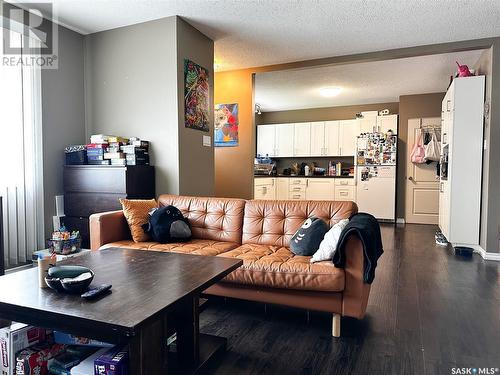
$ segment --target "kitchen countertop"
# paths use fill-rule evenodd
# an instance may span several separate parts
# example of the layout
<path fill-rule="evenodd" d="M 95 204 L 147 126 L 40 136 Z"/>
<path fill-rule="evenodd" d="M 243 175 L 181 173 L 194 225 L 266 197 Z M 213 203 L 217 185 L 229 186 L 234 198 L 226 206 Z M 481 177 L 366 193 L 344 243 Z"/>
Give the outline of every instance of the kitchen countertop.
<path fill-rule="evenodd" d="M 355 177 L 353 176 L 335 176 L 315 175 L 310 176 L 298 175 L 293 176 L 291 175 L 283 175 L 279 174 L 281 175 L 254 175 L 254 178 L 339 178 L 352 179 Z"/>

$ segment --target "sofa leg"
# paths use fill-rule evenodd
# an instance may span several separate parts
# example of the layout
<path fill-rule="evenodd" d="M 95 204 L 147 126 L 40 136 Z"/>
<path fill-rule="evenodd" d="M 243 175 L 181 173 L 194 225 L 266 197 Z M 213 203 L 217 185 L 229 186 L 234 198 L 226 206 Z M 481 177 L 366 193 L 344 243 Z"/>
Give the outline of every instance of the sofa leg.
<path fill-rule="evenodd" d="M 332 336 L 335 337 L 340 337 L 341 318 L 341 315 L 339 314 L 333 314 L 332 323 Z"/>

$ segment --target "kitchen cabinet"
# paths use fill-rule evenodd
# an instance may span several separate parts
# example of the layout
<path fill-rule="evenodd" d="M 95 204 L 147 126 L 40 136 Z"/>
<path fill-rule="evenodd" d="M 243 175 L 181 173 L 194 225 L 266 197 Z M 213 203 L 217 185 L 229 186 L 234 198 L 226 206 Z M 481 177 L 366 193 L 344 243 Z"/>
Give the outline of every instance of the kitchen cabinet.
<path fill-rule="evenodd" d="M 448 240 L 450 234 L 449 229 L 449 188 L 448 181 L 444 180 L 439 183 L 439 221 L 438 221 L 440 229 Z"/>
<path fill-rule="evenodd" d="M 294 128 L 288 124 L 276 124 L 274 125 L 261 125 L 257 126 L 257 153 L 263 156 L 268 155 L 271 157 L 290 157 L 294 156 L 293 153 L 294 141 L 293 143 L 294 135 Z"/>
<path fill-rule="evenodd" d="M 376 128 L 377 116 L 365 116 L 367 117 L 356 119 L 356 121 L 357 121 L 360 133 L 369 133 L 373 132 Z"/>
<path fill-rule="evenodd" d="M 265 177 L 261 178 L 254 178 L 254 199 L 271 200 L 276 199 L 276 178 Z"/>
<path fill-rule="evenodd" d="M 294 156 L 294 128 L 288 124 L 276 124 L 275 127 L 275 156 L 280 157 L 290 157 Z"/>
<path fill-rule="evenodd" d="M 329 156 L 339 156 L 339 131 L 340 121 L 325 121 L 325 131 L 324 140 L 325 144 L 324 145 L 325 151 L 324 155 Z"/>
<path fill-rule="evenodd" d="M 265 177 L 258 177 L 254 179 L 254 199 L 300 200 L 326 200 L 355 201 L 355 179 L 351 178 L 328 178 L 286 177 L 279 177 L 275 178 Z"/>
<path fill-rule="evenodd" d="M 307 123 L 295 123 L 294 128 L 294 156 L 310 156 L 310 145 L 311 129 L 311 125 L 308 121 Z"/>
<path fill-rule="evenodd" d="M 289 178 L 285 177 L 281 178 L 277 178 L 276 187 L 276 199 L 281 200 L 285 200 L 289 199 Z"/>
<path fill-rule="evenodd" d="M 356 146 L 357 138 L 361 132 L 360 133 L 359 127 L 359 123 L 355 120 L 344 120 L 339 122 L 338 129 L 339 127 L 339 134 L 338 138 L 339 142 L 338 156 L 354 156 L 356 153 Z"/>
<path fill-rule="evenodd" d="M 389 129 L 397 133 L 398 115 L 387 115 L 385 116 L 367 116 L 361 119 L 326 121 L 298 123 L 289 123 L 257 126 L 257 153 L 263 156 L 268 155 L 272 157 L 300 157 L 339 156 L 354 156 L 356 152 L 356 145 L 357 137 L 362 133 L 377 131 L 386 133 Z"/>
<path fill-rule="evenodd" d="M 276 135 L 275 137 L 275 125 L 258 125 L 257 128 L 257 153 L 263 156 L 267 155 L 271 157 L 277 156 L 275 154 L 276 149 L 275 144 Z"/>
<path fill-rule="evenodd" d="M 310 150 L 310 156 L 322 156 L 327 155 L 325 148 L 325 122 L 312 122 L 310 126 L 310 139 L 311 143 Z"/>
<path fill-rule="evenodd" d="M 398 115 L 386 115 L 384 116 L 377 116 L 376 123 L 376 128 L 377 132 L 383 133 L 387 133 L 390 129 L 393 133 L 393 134 L 397 134 L 398 120 Z"/>
<path fill-rule="evenodd" d="M 335 179 L 335 201 L 356 201 L 355 179 Z"/>
<path fill-rule="evenodd" d="M 481 188 L 483 145 L 484 108 L 485 76 L 473 76 L 471 77 L 455 78 L 449 88 L 442 102 L 443 115 L 441 143 L 441 158 L 448 161 L 441 163 L 441 169 L 439 201 L 439 227 L 447 239 L 454 246 L 460 245 L 472 247 L 479 244 L 481 201 Z"/>
<path fill-rule="evenodd" d="M 311 178 L 306 180 L 305 199 L 310 200 L 335 200 L 335 190 L 334 179 L 328 178 Z"/>
<path fill-rule="evenodd" d="M 305 178 L 290 178 L 289 181 L 289 198 L 287 199 L 294 200 L 304 200 L 306 199 L 306 195 L 307 179 Z"/>

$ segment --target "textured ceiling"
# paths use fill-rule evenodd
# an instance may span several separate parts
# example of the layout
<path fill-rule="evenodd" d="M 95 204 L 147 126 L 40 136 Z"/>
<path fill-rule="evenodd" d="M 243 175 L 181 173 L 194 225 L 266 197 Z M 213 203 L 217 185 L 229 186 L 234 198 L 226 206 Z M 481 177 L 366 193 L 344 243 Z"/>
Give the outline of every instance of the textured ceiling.
<path fill-rule="evenodd" d="M 310 59 L 445 42 L 500 36 L 500 0 L 494 0 L 52 0 L 57 18 L 61 23 L 83 33 L 90 33 L 174 15 L 180 15 L 215 41 L 216 57 L 220 70 L 226 70 Z M 36 2 L 41 0 L 26 0 Z"/>
<path fill-rule="evenodd" d="M 471 67 L 476 63 L 483 50 L 444 54 L 345 65 L 285 71 L 280 71 L 256 74 L 255 83 L 255 102 L 260 104 L 263 111 L 272 111 L 363 104 L 390 102 L 398 102 L 400 95 L 419 94 L 446 91 L 449 83 L 449 77 L 457 71 L 456 60 Z M 340 94 L 334 97 L 326 98 L 320 95 L 319 91 L 320 87 L 342 87 Z"/>

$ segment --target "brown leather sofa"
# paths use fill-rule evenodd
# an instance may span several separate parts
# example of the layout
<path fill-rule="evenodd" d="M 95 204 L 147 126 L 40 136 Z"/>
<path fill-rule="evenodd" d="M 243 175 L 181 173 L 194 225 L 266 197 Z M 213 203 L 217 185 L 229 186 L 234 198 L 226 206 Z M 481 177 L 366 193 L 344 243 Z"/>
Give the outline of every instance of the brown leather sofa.
<path fill-rule="evenodd" d="M 309 216 L 319 217 L 331 225 L 358 212 L 355 202 L 317 201 L 270 201 L 192 197 L 169 195 L 161 195 L 158 200 L 160 205 L 173 205 L 179 208 L 191 223 L 193 238 L 190 242 L 163 244 L 153 242 L 133 243 L 129 229 L 122 211 L 117 211 L 95 214 L 90 217 L 91 248 L 95 250 L 113 247 L 130 248 L 144 250 L 173 252 L 212 256 L 235 257 L 243 260 L 243 265 L 220 282 L 206 290 L 206 294 L 230 297 L 333 313 L 332 334 L 337 338 L 340 334 L 340 316 L 348 316 L 362 319 L 365 313 L 371 285 L 363 283 L 363 250 L 361 241 L 354 234 L 348 239 L 346 251 L 346 268 L 338 269 L 329 261 L 310 264 L 310 257 L 294 255 L 288 248 L 289 241 L 295 232 Z"/>

